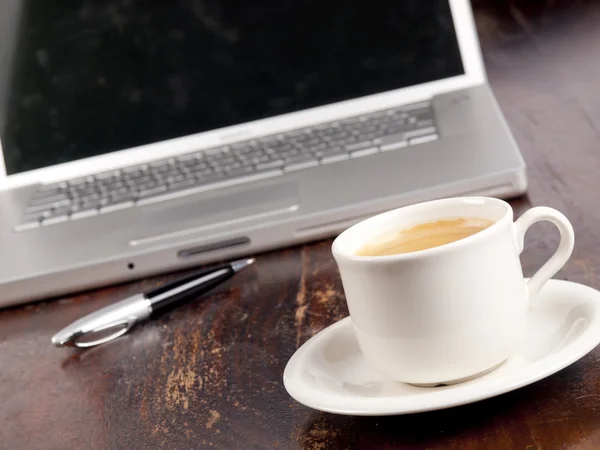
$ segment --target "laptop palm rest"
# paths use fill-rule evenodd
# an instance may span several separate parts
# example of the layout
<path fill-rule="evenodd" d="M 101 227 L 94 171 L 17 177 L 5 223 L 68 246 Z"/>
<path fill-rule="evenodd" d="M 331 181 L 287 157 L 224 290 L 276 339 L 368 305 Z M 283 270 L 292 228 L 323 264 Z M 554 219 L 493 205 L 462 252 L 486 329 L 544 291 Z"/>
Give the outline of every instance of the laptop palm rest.
<path fill-rule="evenodd" d="M 274 216 L 290 214 L 298 210 L 300 203 L 299 187 L 296 181 L 288 181 L 283 183 L 274 183 L 270 185 L 261 187 L 241 190 L 228 194 L 216 193 L 210 198 L 195 199 L 183 198 L 175 203 L 172 201 L 167 204 L 147 206 L 143 209 L 141 216 L 143 223 L 144 234 L 128 243 L 133 246 L 160 244 L 169 241 L 193 237 L 193 235 L 215 231 L 220 228 L 257 220 L 265 220 Z"/>

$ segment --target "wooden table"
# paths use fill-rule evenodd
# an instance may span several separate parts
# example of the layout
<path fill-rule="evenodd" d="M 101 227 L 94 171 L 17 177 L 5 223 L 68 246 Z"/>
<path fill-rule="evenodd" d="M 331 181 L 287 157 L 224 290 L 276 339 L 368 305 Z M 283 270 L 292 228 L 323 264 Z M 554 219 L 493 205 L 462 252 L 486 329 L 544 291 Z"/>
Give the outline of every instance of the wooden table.
<path fill-rule="evenodd" d="M 290 399 L 282 384 L 282 370 L 296 348 L 317 332 L 348 314 L 340 281 L 328 241 L 261 255 L 255 265 L 205 299 L 179 308 L 138 328 L 135 332 L 115 342 L 84 352 L 50 347 L 49 338 L 55 331 L 78 317 L 167 278 L 148 280 L 71 297 L 0 311 L 0 449 L 204 448 L 422 448 L 600 448 L 600 348 L 554 376 L 512 393 L 463 407 L 420 415 L 376 418 L 336 416 L 311 410 Z M 518 7 L 480 7 L 476 14 L 491 83 L 529 166 L 530 194 L 512 202 L 518 214 L 533 205 L 549 205 L 562 211 L 574 222 L 577 238 L 575 254 L 558 277 L 600 288 L 600 26 L 600 3 L 575 2 L 565 9 L 560 2 L 552 10 L 524 10 Z M 551 227 L 536 226 L 528 236 L 523 261 L 525 272 L 531 274 L 553 251 L 558 235 Z"/>

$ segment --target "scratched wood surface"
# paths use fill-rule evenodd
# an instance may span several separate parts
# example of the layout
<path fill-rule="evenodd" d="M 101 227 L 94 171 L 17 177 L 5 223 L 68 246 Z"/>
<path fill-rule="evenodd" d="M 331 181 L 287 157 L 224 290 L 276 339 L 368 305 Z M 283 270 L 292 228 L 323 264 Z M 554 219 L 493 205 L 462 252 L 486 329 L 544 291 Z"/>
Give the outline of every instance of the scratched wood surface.
<path fill-rule="evenodd" d="M 259 256 L 258 263 L 203 300 L 174 310 L 113 343 L 85 352 L 51 348 L 48 339 L 57 329 L 88 312 L 163 281 L 164 277 L 21 307 L 0 311 L 0 449 L 274 448 L 328 449 L 333 448 L 600 448 L 600 348 L 567 369 L 533 385 L 499 397 L 463 407 L 412 416 L 369 418 L 337 416 L 313 411 L 292 401 L 281 384 L 284 366 L 297 347 L 320 330 L 347 315 L 340 280 L 330 252 L 330 240 Z M 549 205 L 562 211 L 573 220 L 577 236 L 576 252 L 558 277 L 600 288 L 600 26 L 600 3 L 574 1 L 538 2 L 477 2 L 476 16 L 491 83 L 529 166 L 530 187 L 528 195 L 512 202 L 518 214 L 533 205 Z M 558 237 L 551 227 L 537 226 L 529 235 L 522 262 L 528 275 L 551 255 Z"/>

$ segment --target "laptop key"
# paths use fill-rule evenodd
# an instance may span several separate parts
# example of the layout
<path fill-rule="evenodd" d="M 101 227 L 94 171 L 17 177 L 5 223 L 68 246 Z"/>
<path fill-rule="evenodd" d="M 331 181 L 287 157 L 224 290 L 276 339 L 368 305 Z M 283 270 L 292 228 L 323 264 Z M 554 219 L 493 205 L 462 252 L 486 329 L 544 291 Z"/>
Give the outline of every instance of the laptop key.
<path fill-rule="evenodd" d="M 300 154 L 311 154 L 312 151 L 314 151 L 316 146 L 301 146 L 296 148 L 298 150 Z M 330 144 L 323 142 L 321 143 L 325 144 L 324 147 L 328 147 L 331 145 Z"/>
<path fill-rule="evenodd" d="M 176 183 L 186 180 L 186 175 L 182 173 L 177 173 L 177 174 L 170 176 L 166 178 L 166 182 L 169 184 Z"/>
<path fill-rule="evenodd" d="M 265 151 L 268 152 L 272 151 L 277 153 L 281 153 L 295 150 L 295 148 L 291 143 L 287 142 L 278 142 L 271 145 L 265 146 Z"/>
<path fill-rule="evenodd" d="M 409 112 L 413 115 L 415 111 L 423 110 L 426 111 L 430 111 L 431 109 L 431 105 L 429 101 L 421 101 L 423 102 L 414 103 L 407 105 L 402 106 L 397 108 L 394 112 Z"/>
<path fill-rule="evenodd" d="M 45 184 L 44 184 L 38 187 L 38 192 L 43 193 L 41 192 L 46 192 L 56 190 L 61 190 L 66 188 L 68 183 L 64 182 L 57 182 L 59 183 Z"/>
<path fill-rule="evenodd" d="M 392 134 L 373 140 L 373 144 L 378 145 L 385 145 L 398 142 L 406 142 L 405 136 L 404 133 L 395 133 L 397 134 Z"/>
<path fill-rule="evenodd" d="M 214 173 L 214 168 L 209 166 L 209 167 L 204 168 L 197 170 L 190 171 L 190 177 L 194 177 L 196 178 L 206 176 L 211 174 Z"/>
<path fill-rule="evenodd" d="M 98 214 L 98 210 L 101 205 L 101 202 L 98 198 L 98 200 L 87 202 L 83 202 L 72 205 L 70 211 L 70 215 L 71 219 L 78 219 L 92 216 Z"/>
<path fill-rule="evenodd" d="M 178 172 L 177 168 L 174 166 L 163 166 L 163 167 L 155 169 L 152 170 L 151 175 L 155 178 L 163 178 Z"/>
<path fill-rule="evenodd" d="M 125 186 L 123 187 L 111 190 L 108 194 L 112 197 L 123 195 L 130 194 L 133 190 L 130 186 Z"/>
<path fill-rule="evenodd" d="M 332 146 L 323 150 L 317 151 L 314 153 L 317 158 L 321 158 L 329 155 L 341 153 L 345 154 L 349 153 L 343 147 L 339 146 Z"/>
<path fill-rule="evenodd" d="M 97 191 L 93 191 L 85 195 L 80 195 L 78 198 L 79 202 L 83 203 L 95 201 L 101 198 L 101 194 Z"/>
<path fill-rule="evenodd" d="M 126 182 L 128 183 L 143 177 L 148 176 L 149 172 L 150 171 L 139 171 L 137 172 L 133 172 L 128 174 L 124 174 L 121 179 Z"/>
<path fill-rule="evenodd" d="M 216 166 L 212 167 L 212 173 L 225 172 L 226 170 L 226 166 Z"/>
<path fill-rule="evenodd" d="M 65 200 L 58 201 L 51 204 L 47 204 L 42 208 L 38 209 L 37 212 L 43 211 L 46 210 L 50 210 L 64 206 L 66 206 L 70 205 L 71 201 L 70 199 L 63 199 Z M 26 209 L 26 212 L 34 212 L 36 208 L 30 207 Z"/>
<path fill-rule="evenodd" d="M 184 168 L 192 170 L 197 169 L 201 169 L 205 168 L 209 166 L 207 162 L 203 160 L 190 160 L 183 162 L 179 167 L 181 168 L 179 169 Z"/>
<path fill-rule="evenodd" d="M 42 226 L 47 226 L 56 224 L 68 221 L 69 219 L 69 215 L 65 214 L 57 216 L 55 216 L 49 217 L 51 218 L 44 219 L 41 223 Z"/>
<path fill-rule="evenodd" d="M 118 204 L 119 203 L 130 201 L 135 199 L 136 195 L 135 193 L 131 192 L 125 192 L 127 193 L 117 194 L 112 195 L 106 200 L 106 205 Z"/>
<path fill-rule="evenodd" d="M 411 139 L 409 139 L 409 143 L 410 145 L 414 145 L 428 142 L 436 140 L 439 138 L 438 134 L 432 134 L 423 136 L 415 137 Z"/>
<path fill-rule="evenodd" d="M 316 145 L 311 147 L 310 149 L 305 149 L 308 150 L 312 150 L 313 152 L 320 151 L 324 150 L 330 147 L 330 144 L 326 142 L 320 142 L 320 143 Z"/>
<path fill-rule="evenodd" d="M 336 153 L 331 153 L 321 158 L 321 162 L 322 164 L 326 164 L 338 162 L 343 161 L 349 159 L 349 154 L 345 152 L 338 152 Z"/>
<path fill-rule="evenodd" d="M 120 170 L 111 170 L 113 171 L 102 172 L 104 173 L 95 174 L 94 177 L 97 180 L 103 180 L 112 178 L 116 178 L 121 174 Z"/>
<path fill-rule="evenodd" d="M 347 151 L 351 152 L 362 149 L 370 147 L 372 147 L 373 144 L 369 141 L 361 141 L 363 142 L 359 142 L 347 145 L 345 147 Z"/>
<path fill-rule="evenodd" d="M 331 141 L 332 146 L 333 145 L 346 146 L 357 142 L 357 138 L 353 136 L 350 135 L 346 137 L 345 138 L 333 141 Z"/>
<path fill-rule="evenodd" d="M 319 161 L 316 159 L 308 159 L 304 161 L 289 162 L 285 164 L 284 171 L 287 172 L 291 172 L 309 168 L 314 167 L 319 165 Z"/>
<path fill-rule="evenodd" d="M 189 178 L 178 182 L 174 182 L 169 184 L 168 189 L 169 191 L 173 191 L 182 189 L 189 188 L 198 184 L 198 181 L 194 178 Z"/>
<path fill-rule="evenodd" d="M 260 139 L 257 141 L 257 145 L 260 146 L 275 146 L 281 143 L 280 137 L 276 135 L 272 135 Z"/>
<path fill-rule="evenodd" d="M 81 202 L 81 206 L 83 210 L 84 209 L 100 208 L 104 203 L 103 199 L 98 197 L 99 198 L 89 199 L 85 199 Z"/>
<path fill-rule="evenodd" d="M 363 140 L 367 140 L 372 141 L 375 139 L 379 138 L 386 135 L 387 134 L 385 130 L 383 129 L 378 129 L 374 131 L 366 133 L 362 136 Z"/>
<path fill-rule="evenodd" d="M 137 185 L 141 185 L 145 183 L 152 182 L 153 180 L 153 178 L 149 175 L 145 175 L 138 178 L 135 178 L 134 184 Z"/>
<path fill-rule="evenodd" d="M 37 220 L 32 220 L 28 221 L 25 221 L 18 225 L 14 227 L 14 231 L 23 231 L 37 228 L 41 226 L 41 221 Z"/>
<path fill-rule="evenodd" d="M 64 205 L 53 209 L 50 214 L 49 214 L 44 218 L 48 218 L 57 216 L 61 216 L 66 214 L 68 215 L 70 211 L 70 205 Z"/>
<path fill-rule="evenodd" d="M 68 200 L 69 198 L 67 192 L 61 192 L 54 195 L 41 198 L 33 198 L 30 202 L 30 206 L 34 206 L 46 204 L 52 204 L 61 201 Z"/>
<path fill-rule="evenodd" d="M 327 136 L 327 140 L 330 141 L 341 140 L 348 137 L 349 135 L 350 134 L 346 131 L 338 131 L 338 132 L 330 134 Z"/>
<path fill-rule="evenodd" d="M 163 184 L 156 180 L 153 180 L 148 182 L 135 186 L 138 188 L 139 192 L 140 191 L 153 189 Z"/>
<path fill-rule="evenodd" d="M 252 149 L 252 151 L 243 153 L 238 155 L 237 154 L 238 159 L 243 160 L 251 160 L 255 158 L 263 157 L 264 156 L 268 156 L 263 150 L 259 149 Z"/>
<path fill-rule="evenodd" d="M 249 162 L 243 162 L 236 160 L 234 162 L 227 165 L 220 166 L 214 169 L 218 169 L 220 171 L 229 171 L 231 170 L 240 168 L 249 165 Z"/>
<path fill-rule="evenodd" d="M 98 214 L 99 213 L 98 209 L 94 208 L 90 209 L 84 209 L 73 212 L 72 212 L 70 216 L 71 220 L 76 220 L 94 216 Z"/>
<path fill-rule="evenodd" d="M 297 143 L 302 143 L 310 139 L 312 137 L 311 136 L 305 133 L 301 130 L 302 131 L 289 133 L 290 136 L 292 136 L 292 142 Z"/>
<path fill-rule="evenodd" d="M 177 170 L 172 170 L 168 172 L 156 173 L 151 175 L 156 182 L 160 183 L 164 183 L 167 178 L 171 176 L 179 173 L 179 171 Z"/>
<path fill-rule="evenodd" d="M 391 135 L 398 134 L 414 130 L 414 126 L 405 124 L 397 123 L 390 123 L 385 130 L 385 134 L 387 135 Z"/>
<path fill-rule="evenodd" d="M 326 127 L 328 128 L 324 128 L 318 132 L 318 135 L 321 139 L 326 141 L 330 139 L 331 136 L 337 134 L 340 130 L 331 126 Z"/>
<path fill-rule="evenodd" d="M 196 160 L 201 154 L 197 152 L 193 153 L 189 153 L 182 155 L 180 155 L 175 158 L 177 163 L 178 162 L 183 162 Z"/>
<path fill-rule="evenodd" d="M 134 206 L 134 202 L 135 198 L 131 195 L 127 196 L 123 196 L 119 199 L 114 198 L 109 201 L 105 205 L 100 208 L 100 212 L 103 213 L 107 212 L 111 212 L 128 208 Z"/>
<path fill-rule="evenodd" d="M 394 150 L 408 146 L 408 142 L 404 140 L 401 141 L 395 142 L 388 144 L 383 145 L 379 148 L 382 152 Z"/>
<path fill-rule="evenodd" d="M 406 132 L 404 135 L 405 139 L 410 139 L 415 137 L 434 134 L 437 131 L 435 127 L 425 127 L 427 128 L 418 129 Z"/>
<path fill-rule="evenodd" d="M 164 192 L 168 190 L 166 185 L 161 185 L 152 188 L 142 189 L 138 192 L 137 198 L 144 198 L 153 196 Z"/>
<path fill-rule="evenodd" d="M 416 125 L 418 128 L 422 128 L 434 126 L 434 120 L 432 119 L 426 119 L 424 120 L 419 120 L 416 124 Z"/>
<path fill-rule="evenodd" d="M 124 174 L 130 174 L 147 171 L 148 167 L 146 164 L 141 164 L 139 165 L 129 166 L 122 169 L 120 171 Z"/>
<path fill-rule="evenodd" d="M 81 193 L 95 190 L 95 186 L 93 184 L 89 183 L 78 185 L 69 187 L 67 192 L 72 195 L 73 194 L 79 194 Z"/>
<path fill-rule="evenodd" d="M 240 159 L 239 161 L 242 166 L 243 167 L 252 166 L 252 161 L 250 160 L 244 160 Z"/>
<path fill-rule="evenodd" d="M 285 159 L 285 162 L 286 166 L 289 165 L 293 164 L 304 163 L 312 161 L 316 161 L 318 164 L 318 158 L 316 158 L 312 155 L 306 154 L 301 154 L 303 155 L 298 155 L 289 157 Z"/>
<path fill-rule="evenodd" d="M 189 168 L 188 167 L 188 171 L 183 173 L 185 173 L 187 177 L 194 178 L 198 176 L 208 174 L 213 172 L 214 171 L 213 167 L 209 166 L 205 166 L 207 167 Z"/>
<path fill-rule="evenodd" d="M 246 176 L 255 172 L 255 169 L 251 166 L 244 166 L 239 168 L 230 170 L 228 171 L 228 175 L 233 178 L 242 177 L 242 176 Z"/>
<path fill-rule="evenodd" d="M 203 158 L 206 159 L 216 159 L 228 156 L 229 154 L 229 148 L 225 147 L 219 147 L 221 148 L 216 148 L 205 150 L 203 153 Z"/>
<path fill-rule="evenodd" d="M 49 190 L 39 191 L 39 190 L 32 196 L 32 200 L 35 199 L 43 199 L 63 194 L 65 192 L 65 188 L 54 188 Z"/>
<path fill-rule="evenodd" d="M 232 154 L 237 155 L 242 155 L 258 151 L 259 152 L 263 151 L 259 148 L 256 148 L 252 146 L 248 145 L 243 145 L 241 146 L 233 146 L 232 149 Z"/>
<path fill-rule="evenodd" d="M 357 137 L 353 136 L 349 136 L 349 137 L 340 142 L 340 145 L 350 146 L 351 144 L 358 143 L 359 141 L 359 139 Z"/>
<path fill-rule="evenodd" d="M 256 164 L 261 164 L 269 162 L 272 159 L 267 155 L 264 155 L 257 157 L 250 160 L 253 164 L 258 165 Z"/>
<path fill-rule="evenodd" d="M 374 154 L 378 152 L 378 148 L 375 146 L 370 146 L 372 147 L 365 148 L 351 152 L 350 156 L 351 158 L 355 158 L 369 155 Z"/>
<path fill-rule="evenodd" d="M 85 185 L 88 184 L 93 181 L 93 177 L 91 176 L 84 176 L 86 177 L 82 177 L 74 179 L 68 180 L 67 183 L 69 187 Z"/>
<path fill-rule="evenodd" d="M 174 159 L 170 158 L 166 159 L 163 159 L 155 161 L 149 163 L 150 168 L 159 169 L 170 166 L 174 163 Z"/>
<path fill-rule="evenodd" d="M 236 160 L 230 164 L 225 165 L 221 167 L 222 169 L 227 170 L 237 169 L 238 168 L 252 165 L 250 161 L 246 160 Z"/>
<path fill-rule="evenodd" d="M 294 150 L 290 150 L 282 152 L 277 153 L 277 156 L 281 158 L 285 159 L 298 156 L 306 155 L 306 153 L 302 152 L 301 151 L 297 149 L 292 149 Z"/>
<path fill-rule="evenodd" d="M 118 189 L 126 185 L 124 183 L 120 184 L 115 183 L 107 184 L 109 183 L 105 184 L 98 184 L 94 187 L 96 187 L 96 191 L 101 192 L 108 192 L 113 190 L 114 189 Z"/>
<path fill-rule="evenodd" d="M 111 191 L 122 188 L 128 185 L 122 180 L 118 180 L 114 182 L 109 184 L 101 184 L 98 186 L 100 190 L 107 191 Z"/>
<path fill-rule="evenodd" d="M 25 210 L 25 214 L 37 214 L 41 213 L 45 211 L 49 211 L 53 208 L 53 204 L 42 204 L 40 205 L 34 205 L 28 206 Z"/>
<path fill-rule="evenodd" d="M 256 166 L 256 170 L 258 171 L 272 169 L 282 167 L 285 163 L 283 159 L 277 159 L 265 163 L 257 164 Z"/>
<path fill-rule="evenodd" d="M 303 147 L 308 148 L 310 148 L 314 147 L 318 145 L 322 142 L 321 139 L 315 137 L 311 139 L 306 141 L 303 143 Z"/>
<path fill-rule="evenodd" d="M 227 156 L 229 157 L 218 159 L 213 161 L 209 160 L 213 166 L 226 166 L 233 163 L 237 161 L 236 157 L 231 156 Z"/>
<path fill-rule="evenodd" d="M 212 173 L 199 176 L 198 177 L 199 184 L 208 184 L 220 181 L 225 177 L 225 172 L 215 172 L 217 173 Z"/>

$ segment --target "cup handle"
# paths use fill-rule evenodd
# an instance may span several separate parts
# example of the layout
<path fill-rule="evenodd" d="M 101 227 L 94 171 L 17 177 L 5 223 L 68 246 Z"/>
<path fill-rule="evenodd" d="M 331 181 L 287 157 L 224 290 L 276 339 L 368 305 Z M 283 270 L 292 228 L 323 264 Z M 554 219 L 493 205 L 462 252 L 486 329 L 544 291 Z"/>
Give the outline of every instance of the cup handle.
<path fill-rule="evenodd" d="M 535 207 L 525 212 L 514 224 L 517 240 L 518 252 L 520 256 L 524 247 L 524 236 L 529 227 L 535 223 L 541 221 L 548 221 L 554 224 L 558 229 L 560 233 L 560 241 L 557 249 L 554 253 L 531 278 L 526 284 L 528 298 L 530 302 L 534 301 L 542 287 L 559 269 L 563 267 L 571 255 L 574 247 L 574 231 L 572 226 L 568 219 L 561 213 L 553 208 L 545 207 Z"/>

